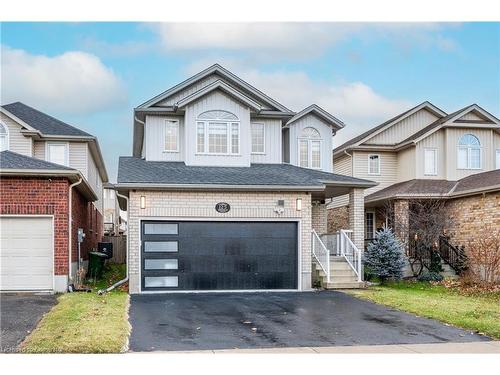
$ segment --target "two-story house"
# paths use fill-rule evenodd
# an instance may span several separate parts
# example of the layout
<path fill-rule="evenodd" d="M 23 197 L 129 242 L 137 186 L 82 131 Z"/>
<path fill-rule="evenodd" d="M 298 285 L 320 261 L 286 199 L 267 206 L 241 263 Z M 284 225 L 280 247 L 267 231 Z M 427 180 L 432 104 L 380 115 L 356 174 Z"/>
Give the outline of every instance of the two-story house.
<path fill-rule="evenodd" d="M 41 291 L 64 292 L 73 281 L 78 265 L 87 258 L 88 251 L 96 247 L 103 234 L 102 217 L 102 197 L 103 185 L 108 179 L 97 138 L 85 132 L 22 103 L 18 102 L 0 106 L 0 257 L 1 271 L 0 290 L 5 291 Z M 79 247 L 78 228 L 82 228 L 85 236 Z"/>
<path fill-rule="evenodd" d="M 368 180 L 333 174 L 331 152 L 333 135 L 345 126 L 342 122 L 315 104 L 295 113 L 219 65 L 214 65 L 134 108 L 133 156 L 120 158 L 116 190 L 128 197 L 129 289 L 131 293 L 198 290 L 306 290 L 311 288 L 313 258 L 321 267 L 323 272 L 329 272 L 330 259 L 318 234 L 326 233 L 326 199 L 347 193 L 354 209 L 344 229 L 353 229 L 352 237 L 342 242 L 351 254 L 350 262 L 358 264 L 358 253 L 352 255 L 353 248 L 363 246 L 363 190 L 376 184 Z"/>
<path fill-rule="evenodd" d="M 450 114 L 446 113 L 429 102 L 424 102 L 333 149 L 333 164 L 336 172 L 359 178 L 364 178 L 379 182 L 377 186 L 365 190 L 365 239 L 370 242 L 377 229 L 388 223 L 410 229 L 409 214 L 413 201 L 425 199 L 445 200 L 449 210 L 449 215 L 453 217 L 452 240 L 456 245 L 467 245 L 485 222 L 500 229 L 500 121 L 475 103 Z M 342 228 L 348 219 L 349 205 L 345 196 L 334 198 L 329 206 L 329 232 Z M 412 235 L 407 230 L 399 235 L 406 243 Z M 392 213 L 390 218 L 387 212 Z"/>

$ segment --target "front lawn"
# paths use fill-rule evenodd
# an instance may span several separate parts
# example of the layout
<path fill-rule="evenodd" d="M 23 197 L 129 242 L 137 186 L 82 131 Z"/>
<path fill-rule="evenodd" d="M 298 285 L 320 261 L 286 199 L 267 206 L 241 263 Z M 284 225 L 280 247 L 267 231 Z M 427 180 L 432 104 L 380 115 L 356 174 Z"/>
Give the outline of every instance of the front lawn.
<path fill-rule="evenodd" d="M 80 292 L 63 294 L 58 297 L 58 303 L 40 322 L 35 330 L 27 338 L 21 346 L 21 351 L 27 353 L 117 353 L 126 349 L 130 328 L 128 321 L 128 315 L 129 297 L 127 291 L 113 291 L 101 296 L 97 295 L 96 290 L 110 284 L 124 276 L 124 267 L 113 265 L 106 269 L 104 281 L 97 283 L 92 293 L 84 293 Z"/>
<path fill-rule="evenodd" d="M 440 285 L 434 285 L 422 282 L 400 282 L 398 283 L 389 283 L 383 286 L 374 286 L 349 292 L 355 296 L 421 316 L 431 318 L 459 327 L 481 333 L 496 339 L 500 339 L 500 292 L 465 294 L 456 289 L 450 289 Z"/>

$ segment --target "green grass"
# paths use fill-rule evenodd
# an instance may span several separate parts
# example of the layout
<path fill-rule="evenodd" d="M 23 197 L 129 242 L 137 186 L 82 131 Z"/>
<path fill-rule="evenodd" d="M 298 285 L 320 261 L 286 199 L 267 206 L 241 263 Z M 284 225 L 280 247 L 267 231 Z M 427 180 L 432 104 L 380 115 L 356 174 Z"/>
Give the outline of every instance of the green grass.
<path fill-rule="evenodd" d="M 379 286 L 373 286 L 367 289 L 356 290 L 349 293 L 355 296 L 421 316 L 430 318 L 459 327 L 481 333 L 496 339 L 500 339 L 500 292 L 480 293 L 474 295 L 466 294 L 461 294 L 458 290 L 446 288 L 444 286 L 421 282 L 400 282 Z"/>
<path fill-rule="evenodd" d="M 58 303 L 42 319 L 35 330 L 28 337 L 21 346 L 21 351 L 27 353 L 117 353 L 123 351 L 126 346 L 130 329 L 128 318 L 129 294 L 123 291 L 113 291 L 107 294 L 100 296 L 96 294 L 97 290 L 112 284 L 124 276 L 124 267 L 113 265 L 107 268 L 103 280 L 96 283 L 92 293 L 68 293 L 58 296 Z"/>

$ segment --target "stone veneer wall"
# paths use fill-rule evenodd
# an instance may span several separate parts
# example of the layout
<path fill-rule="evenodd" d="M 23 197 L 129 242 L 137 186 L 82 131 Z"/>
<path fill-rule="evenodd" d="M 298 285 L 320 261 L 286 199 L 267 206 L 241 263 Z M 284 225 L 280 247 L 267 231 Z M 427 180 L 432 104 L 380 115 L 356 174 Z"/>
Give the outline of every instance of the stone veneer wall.
<path fill-rule="evenodd" d="M 299 286 L 301 290 L 307 290 L 311 288 L 311 228 L 311 197 L 308 193 L 274 192 L 243 192 L 169 191 L 131 191 L 129 199 L 128 222 L 129 248 L 129 290 L 131 294 L 140 293 L 140 220 L 150 218 L 167 219 L 197 219 L 202 218 L 211 219 L 245 219 L 249 220 L 256 219 L 282 220 L 299 219 L 299 233 L 301 258 L 300 271 L 303 282 Z M 226 202 L 230 204 L 231 210 L 225 214 L 215 212 L 215 205 L 219 202 Z M 279 199 L 285 199 L 285 209 L 283 214 L 277 214 L 274 210 Z M 146 209 L 140 209 L 140 196 L 146 196 Z M 302 211 L 296 211 L 296 198 L 302 198 Z"/>
<path fill-rule="evenodd" d="M 447 205 L 452 223 L 454 228 L 450 231 L 451 243 L 455 245 L 464 245 L 467 249 L 468 242 L 473 242 L 487 230 L 500 230 L 500 192 L 492 192 L 494 193 L 480 194 L 467 197 L 459 198 L 448 201 Z"/>
<path fill-rule="evenodd" d="M 349 227 L 349 206 L 347 205 L 345 206 L 328 209 L 327 216 L 328 223 L 327 224 L 327 233 L 335 233 L 341 229 L 345 229 Z"/>

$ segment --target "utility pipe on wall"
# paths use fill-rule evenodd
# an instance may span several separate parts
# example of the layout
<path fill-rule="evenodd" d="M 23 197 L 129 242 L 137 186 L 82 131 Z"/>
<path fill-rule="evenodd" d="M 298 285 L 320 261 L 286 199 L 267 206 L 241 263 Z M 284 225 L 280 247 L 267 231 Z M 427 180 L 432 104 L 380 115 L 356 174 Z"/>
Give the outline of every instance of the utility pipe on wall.
<path fill-rule="evenodd" d="M 72 281 L 73 279 L 71 272 L 72 262 L 72 206 L 72 189 L 83 181 L 82 177 L 79 177 L 79 180 L 69 186 L 69 190 L 68 217 L 68 268 L 68 281 Z"/>

